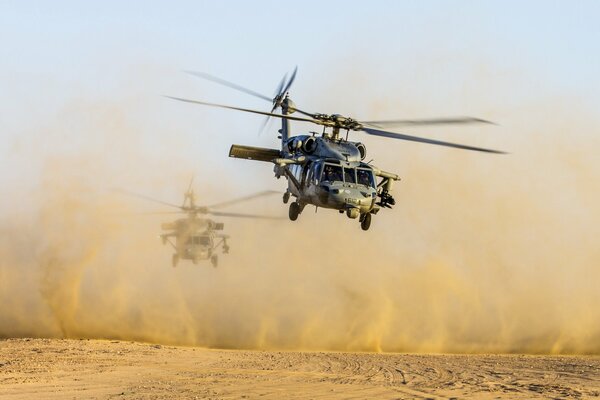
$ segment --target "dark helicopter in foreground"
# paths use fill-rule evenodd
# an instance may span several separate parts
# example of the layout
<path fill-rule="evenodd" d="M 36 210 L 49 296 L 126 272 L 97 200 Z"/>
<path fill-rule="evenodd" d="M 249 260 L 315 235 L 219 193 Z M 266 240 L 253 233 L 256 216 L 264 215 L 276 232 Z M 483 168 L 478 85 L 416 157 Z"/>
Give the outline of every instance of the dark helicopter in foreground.
<path fill-rule="evenodd" d="M 174 221 L 161 224 L 161 228 L 164 232 L 160 236 L 164 245 L 169 243 L 175 251 L 172 257 L 172 266 L 176 267 L 180 260 L 189 260 L 196 264 L 200 261 L 210 259 L 213 267 L 217 267 L 218 263 L 217 251 L 221 248 L 223 254 L 227 254 L 230 248 L 227 242 L 229 235 L 220 233 L 224 228 L 224 223 L 216 222 L 209 218 L 199 216 L 202 215 L 210 215 L 222 217 L 261 219 L 280 219 L 277 217 L 273 217 L 239 213 L 213 211 L 216 209 L 260 197 L 280 193 L 275 191 L 264 191 L 247 196 L 207 206 L 199 206 L 195 204 L 195 196 L 190 184 L 184 195 L 184 201 L 181 206 L 165 202 L 134 193 L 120 191 L 126 194 L 179 209 L 179 211 L 152 212 L 147 214 L 175 214 L 179 213 L 186 214 L 185 218 L 180 218 Z"/>
<path fill-rule="evenodd" d="M 294 222 L 308 203 L 317 207 L 335 209 L 353 219 L 358 218 L 364 231 L 369 229 L 372 215 L 378 213 L 381 208 L 390 208 L 396 203 L 391 194 L 393 182 L 399 180 L 398 175 L 383 170 L 365 161 L 367 152 L 364 143 L 348 141 L 349 131 L 360 131 L 371 135 L 489 153 L 504 153 L 499 151 L 407 135 L 383 130 L 387 126 L 415 126 L 455 124 L 492 123 L 481 119 L 468 117 L 410 120 L 360 121 L 337 114 L 312 113 L 301 110 L 291 101 L 288 91 L 296 77 L 297 67 L 288 80 L 286 75 L 280 83 L 273 98 L 205 73 L 189 72 L 194 75 L 272 102 L 271 112 L 266 112 L 168 96 L 173 99 L 190 103 L 235 110 L 267 116 L 263 128 L 270 117 L 280 118 L 282 122 L 280 132 L 281 150 L 238 145 L 232 145 L 229 157 L 275 163 L 274 172 L 277 179 L 284 175 L 289 182 L 282 201 L 287 204 L 292 196 L 296 197 L 289 207 L 289 218 Z M 323 126 L 323 130 L 320 136 L 315 132 L 307 135 L 291 136 L 289 121 L 308 122 Z M 347 132 L 344 139 L 340 134 L 341 130 Z M 304 117 L 290 115 L 296 112 Z M 281 114 L 274 113 L 280 107 Z"/>

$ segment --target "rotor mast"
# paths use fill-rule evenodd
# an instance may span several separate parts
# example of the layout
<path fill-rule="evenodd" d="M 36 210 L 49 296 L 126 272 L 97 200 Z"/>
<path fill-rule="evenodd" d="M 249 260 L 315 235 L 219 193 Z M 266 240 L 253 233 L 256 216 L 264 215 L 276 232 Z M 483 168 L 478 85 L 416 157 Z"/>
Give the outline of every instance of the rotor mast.
<path fill-rule="evenodd" d="M 282 144 L 282 150 L 285 151 L 284 145 L 290 137 L 290 126 L 288 118 L 282 118 L 282 127 L 280 131 Z M 293 104 L 289 98 L 289 94 L 286 92 L 285 97 L 281 103 L 281 109 L 283 115 L 287 115 L 291 114 L 294 110 L 294 108 L 289 106 Z"/>
<path fill-rule="evenodd" d="M 332 128 L 331 139 L 334 140 L 338 140 L 339 138 L 339 132 L 340 130 L 339 126 L 335 126 Z"/>

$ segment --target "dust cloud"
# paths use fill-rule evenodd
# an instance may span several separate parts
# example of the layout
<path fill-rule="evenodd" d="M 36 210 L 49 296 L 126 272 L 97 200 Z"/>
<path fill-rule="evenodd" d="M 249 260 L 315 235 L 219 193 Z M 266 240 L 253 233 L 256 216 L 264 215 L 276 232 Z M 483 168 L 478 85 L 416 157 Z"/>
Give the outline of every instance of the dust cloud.
<path fill-rule="evenodd" d="M 160 155 L 144 149 L 144 130 L 128 119 L 119 104 L 91 104 L 66 111 L 19 147 L 17 166 L 36 159 L 40 175 L 27 185 L 15 183 L 0 220 L 0 337 L 104 338 L 226 348 L 414 352 L 451 352 L 600 353 L 600 279 L 598 239 L 600 235 L 600 165 L 594 152 L 600 141 L 584 132 L 598 131 L 600 123 L 583 110 L 574 115 L 537 106 L 515 112 L 507 126 L 491 136 L 461 136 L 461 140 L 511 150 L 512 156 L 491 156 L 411 144 L 391 144 L 378 138 L 366 142 L 378 166 L 404 177 L 396 186 L 397 208 L 380 212 L 373 220 L 371 231 L 363 233 L 356 222 L 330 211 L 308 207 L 297 222 L 226 220 L 226 232 L 231 234 L 231 254 L 220 257 L 220 267 L 182 263 L 175 269 L 170 266 L 171 251 L 158 240 L 160 224 L 172 216 L 137 216 L 134 212 L 152 209 L 152 205 L 117 195 L 110 188 L 121 187 L 177 203 L 192 172 L 198 176 L 196 188 L 207 202 L 236 196 L 236 179 L 227 168 L 219 172 L 205 160 L 209 150 L 193 162 L 179 157 L 186 140 L 164 141 Z M 286 216 L 287 210 L 278 197 L 249 203 L 235 210 Z M 271 167 L 265 164 L 249 186 L 257 189 L 284 188 L 284 181 L 272 182 Z M 65 122 L 85 131 L 88 140 L 62 130 Z M 45 146 L 32 145 L 42 134 Z M 230 160 L 242 169 L 244 161 Z"/>

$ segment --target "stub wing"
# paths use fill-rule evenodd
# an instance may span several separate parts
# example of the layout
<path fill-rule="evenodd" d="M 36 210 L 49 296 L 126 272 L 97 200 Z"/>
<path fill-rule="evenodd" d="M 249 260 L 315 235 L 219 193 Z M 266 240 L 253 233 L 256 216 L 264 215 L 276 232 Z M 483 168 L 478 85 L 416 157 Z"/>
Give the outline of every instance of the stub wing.
<path fill-rule="evenodd" d="M 230 147 L 229 157 L 268 162 L 272 162 L 273 160 L 281 157 L 281 151 L 276 149 L 262 148 L 249 146 L 235 145 L 235 144 Z"/>

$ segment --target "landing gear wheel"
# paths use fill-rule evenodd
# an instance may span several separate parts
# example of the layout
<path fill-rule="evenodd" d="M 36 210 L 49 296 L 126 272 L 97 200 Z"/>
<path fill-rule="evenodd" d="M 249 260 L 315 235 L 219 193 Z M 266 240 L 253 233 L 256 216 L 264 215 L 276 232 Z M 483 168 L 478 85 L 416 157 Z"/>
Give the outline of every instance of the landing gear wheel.
<path fill-rule="evenodd" d="M 223 248 L 223 252 L 224 254 L 228 254 L 229 252 L 230 247 L 228 245 L 224 245 Z"/>
<path fill-rule="evenodd" d="M 213 267 L 216 268 L 217 268 L 218 264 L 218 257 L 217 255 L 213 255 L 211 258 L 211 262 Z"/>
<path fill-rule="evenodd" d="M 283 195 L 283 203 L 286 204 L 287 204 L 290 198 L 290 193 L 286 191 Z"/>
<path fill-rule="evenodd" d="M 179 260 L 179 256 L 177 254 L 173 254 L 172 257 L 172 267 L 174 267 L 174 269 L 177 265 Z"/>
<path fill-rule="evenodd" d="M 298 220 L 297 219 L 300 213 L 300 207 L 298 203 L 296 202 L 292 202 L 294 203 L 290 203 L 289 210 L 289 219 L 292 221 Z"/>
<path fill-rule="evenodd" d="M 366 231 L 369 229 L 371 222 L 371 213 L 366 213 L 368 214 L 364 214 L 364 215 L 361 219 L 361 226 L 362 230 Z"/>

